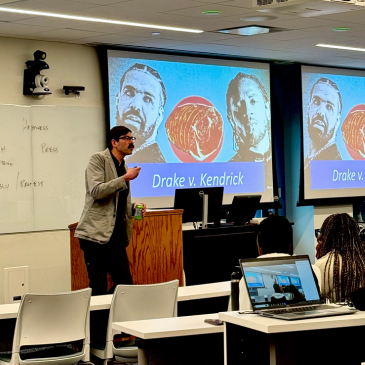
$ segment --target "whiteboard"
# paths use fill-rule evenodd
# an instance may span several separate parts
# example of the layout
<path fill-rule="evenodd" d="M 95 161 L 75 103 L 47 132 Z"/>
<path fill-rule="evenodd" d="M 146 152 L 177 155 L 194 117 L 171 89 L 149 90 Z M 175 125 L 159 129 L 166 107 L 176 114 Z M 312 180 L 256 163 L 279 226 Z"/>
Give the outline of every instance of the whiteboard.
<path fill-rule="evenodd" d="M 78 222 L 83 208 L 85 195 L 85 169 L 90 158 L 93 153 L 105 149 L 105 122 L 104 109 L 100 107 L 76 106 L 34 106 L 0 105 L 0 233 L 6 233 L 62 229 L 66 229 L 69 224 Z"/>

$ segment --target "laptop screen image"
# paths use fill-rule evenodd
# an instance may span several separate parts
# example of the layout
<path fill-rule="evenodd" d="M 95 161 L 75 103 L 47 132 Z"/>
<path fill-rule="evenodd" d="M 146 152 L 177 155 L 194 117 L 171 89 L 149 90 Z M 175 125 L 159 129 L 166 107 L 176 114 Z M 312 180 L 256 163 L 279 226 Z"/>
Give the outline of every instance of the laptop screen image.
<path fill-rule="evenodd" d="M 317 288 L 312 269 L 308 256 L 286 256 L 273 258 L 257 259 L 240 260 L 240 264 L 254 311 L 266 308 L 272 309 L 287 306 L 293 306 L 309 304 L 321 304 L 320 295 Z"/>

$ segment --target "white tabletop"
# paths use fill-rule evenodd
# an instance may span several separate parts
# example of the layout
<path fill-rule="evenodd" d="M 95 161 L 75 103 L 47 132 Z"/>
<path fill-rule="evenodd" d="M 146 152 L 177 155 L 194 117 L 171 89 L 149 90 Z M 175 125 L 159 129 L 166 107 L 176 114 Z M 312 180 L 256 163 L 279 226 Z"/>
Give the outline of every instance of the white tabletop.
<path fill-rule="evenodd" d="M 216 297 L 225 296 L 229 296 L 231 291 L 231 285 L 230 281 L 225 281 L 227 282 L 222 282 L 207 284 L 188 286 L 178 288 L 178 301 L 182 301 L 198 299 L 202 299 Z"/>
<path fill-rule="evenodd" d="M 217 319 L 219 314 L 205 314 L 205 315 L 178 317 L 159 319 L 124 322 L 116 322 L 112 324 L 114 334 L 124 332 L 142 339 L 152 339 L 184 336 L 217 333 L 221 333 L 225 330 L 223 325 L 217 326 L 205 323 L 204 319 Z"/>
<path fill-rule="evenodd" d="M 315 318 L 309 319 L 288 321 L 264 317 L 254 314 L 238 314 L 238 312 L 225 312 L 219 313 L 219 318 L 223 321 L 241 326 L 269 334 L 273 333 L 294 332 L 300 331 L 324 329 L 339 328 L 355 326 L 365 326 L 365 312 L 358 311 L 352 314 L 336 316 Z"/>
<path fill-rule="evenodd" d="M 223 282 L 199 285 L 180 287 L 178 289 L 178 301 L 185 301 L 189 300 L 210 298 L 215 297 L 226 296 L 230 295 L 230 281 L 226 281 L 228 282 Z M 111 302 L 112 298 L 112 294 L 108 295 L 96 296 L 91 296 L 90 310 L 97 310 L 110 309 Z M 18 311 L 19 307 L 19 303 L 14 303 L 12 304 L 4 304 L 0 305 L 0 320 L 3 319 L 16 318 Z"/>

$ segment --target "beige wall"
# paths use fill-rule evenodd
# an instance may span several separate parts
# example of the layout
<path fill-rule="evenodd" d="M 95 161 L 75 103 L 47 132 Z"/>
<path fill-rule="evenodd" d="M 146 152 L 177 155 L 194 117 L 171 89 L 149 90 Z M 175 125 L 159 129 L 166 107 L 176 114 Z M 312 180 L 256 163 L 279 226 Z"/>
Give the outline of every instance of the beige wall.
<path fill-rule="evenodd" d="M 33 41 L 10 38 L 0 38 L 0 63 L 2 79 L 0 91 L 0 104 L 40 105 L 94 106 L 104 107 L 101 73 L 98 57 L 95 48 L 63 43 Z M 0 235 L 0 303 L 4 303 L 4 268 L 22 266 L 29 266 L 29 291 L 45 293 L 70 290 L 70 244 L 69 233 L 66 229 L 59 231 L 53 231 Z M 23 96 L 23 74 L 26 60 L 33 60 L 33 52 L 37 50 L 47 52 L 47 61 L 51 69 L 40 72 L 50 77 L 49 87 L 53 94 L 47 96 L 42 100 L 36 100 L 28 96 Z M 81 99 L 76 99 L 73 95 L 65 96 L 62 89 L 64 85 L 78 85 L 85 86 L 86 90 L 81 94 Z M 99 122 L 104 124 L 105 120 Z"/>

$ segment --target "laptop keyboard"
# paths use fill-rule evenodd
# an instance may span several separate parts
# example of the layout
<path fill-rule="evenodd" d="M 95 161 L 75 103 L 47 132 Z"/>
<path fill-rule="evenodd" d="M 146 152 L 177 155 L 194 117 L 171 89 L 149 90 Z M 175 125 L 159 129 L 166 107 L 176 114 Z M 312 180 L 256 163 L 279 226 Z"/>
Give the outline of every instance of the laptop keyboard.
<path fill-rule="evenodd" d="M 273 314 L 281 314 L 299 312 L 304 312 L 317 310 L 330 309 L 334 309 L 334 307 L 329 305 L 315 305 L 313 306 L 309 306 L 292 308 L 288 308 L 272 310 L 267 310 L 263 311 L 266 313 Z"/>

